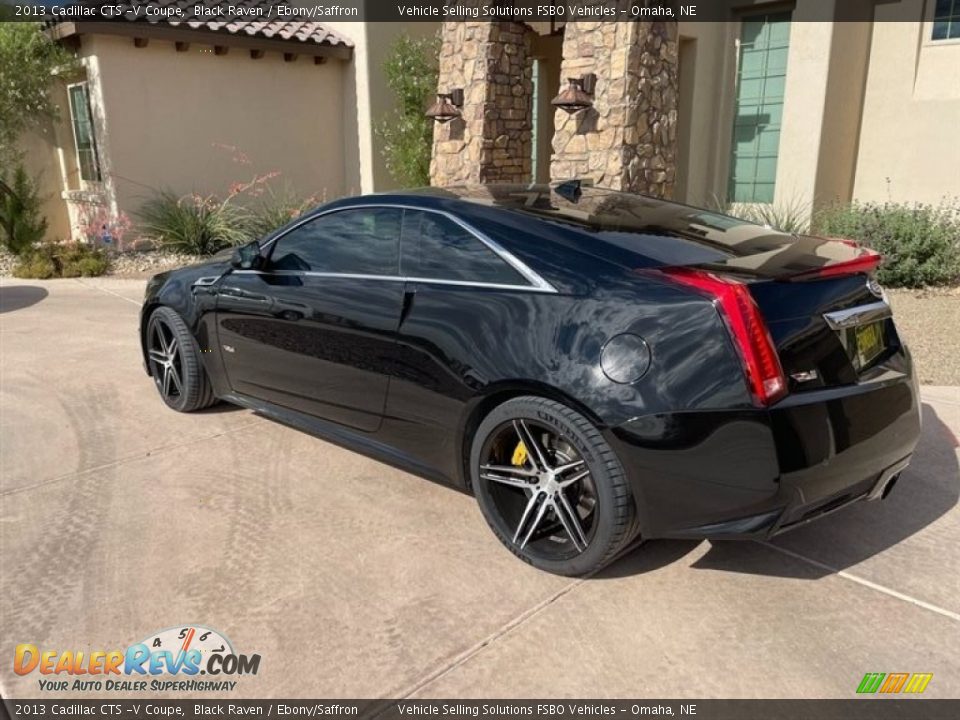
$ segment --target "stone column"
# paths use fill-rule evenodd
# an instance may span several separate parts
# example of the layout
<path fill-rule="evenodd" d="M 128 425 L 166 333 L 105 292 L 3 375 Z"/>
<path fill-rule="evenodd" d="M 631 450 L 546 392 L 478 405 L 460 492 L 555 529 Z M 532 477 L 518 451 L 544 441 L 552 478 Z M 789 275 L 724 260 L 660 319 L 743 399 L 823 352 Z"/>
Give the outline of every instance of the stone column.
<path fill-rule="evenodd" d="M 597 77 L 594 107 L 571 116 L 560 110 L 556 111 L 550 179 L 590 178 L 598 186 L 668 198 L 672 196 L 676 173 L 677 145 L 678 53 L 677 27 L 675 22 L 575 22 L 565 25 L 561 80 L 594 72 Z"/>
<path fill-rule="evenodd" d="M 477 21 L 446 21 L 442 27 L 438 90 L 448 92 L 455 88 L 463 88 L 465 96 L 462 117 L 443 124 L 435 124 L 430 183 L 437 186 L 465 183 L 529 182 L 531 171 L 531 105 L 532 87 L 529 31 L 522 23 Z"/>

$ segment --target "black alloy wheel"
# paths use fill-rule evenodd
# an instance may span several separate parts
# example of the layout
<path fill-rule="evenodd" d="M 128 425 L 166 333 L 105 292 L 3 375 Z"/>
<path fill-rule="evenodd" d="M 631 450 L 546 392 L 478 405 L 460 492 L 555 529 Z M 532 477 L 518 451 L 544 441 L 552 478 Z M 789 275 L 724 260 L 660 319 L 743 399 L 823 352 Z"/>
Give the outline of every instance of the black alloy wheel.
<path fill-rule="evenodd" d="M 634 537 L 634 503 L 620 463 L 597 429 L 583 416 L 560 403 L 536 397 L 521 397 L 508 401 L 491 412 L 480 425 L 474 438 L 471 462 L 473 486 L 484 517 L 503 544 L 522 559 L 539 568 L 562 575 L 583 575 L 604 566 Z"/>
<path fill-rule="evenodd" d="M 191 412 L 214 404 L 216 400 L 200 359 L 199 350 L 185 323 L 175 311 L 166 307 L 159 307 L 150 317 L 146 333 L 147 355 L 151 373 L 158 391 L 166 404 L 173 409 L 182 412 Z"/>

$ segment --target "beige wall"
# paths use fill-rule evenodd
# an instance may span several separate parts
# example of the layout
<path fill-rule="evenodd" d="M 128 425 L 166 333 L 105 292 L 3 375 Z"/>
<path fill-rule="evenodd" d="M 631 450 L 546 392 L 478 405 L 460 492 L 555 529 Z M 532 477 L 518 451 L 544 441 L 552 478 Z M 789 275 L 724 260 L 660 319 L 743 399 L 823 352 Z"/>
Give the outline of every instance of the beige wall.
<path fill-rule="evenodd" d="M 440 22 L 418 22 L 408 23 L 328 21 L 323 24 L 354 42 L 354 53 L 344 76 L 344 120 L 347 131 L 346 144 L 348 192 L 352 194 L 380 191 L 396 188 L 396 184 L 388 173 L 374 129 L 396 105 L 392 91 L 388 88 L 382 66 L 396 39 L 403 33 L 415 38 L 438 34 Z"/>
<path fill-rule="evenodd" d="M 106 183 L 120 210 L 130 213 L 157 189 L 169 188 L 178 193 L 225 194 L 231 185 L 267 172 L 280 171 L 275 185 L 288 185 L 299 194 L 338 197 L 345 192 L 342 63 L 332 59 L 320 66 L 307 56 L 288 63 L 275 51 L 255 60 L 246 49 L 231 48 L 227 55 L 215 56 L 210 46 L 191 44 L 188 52 L 176 52 L 172 42 L 151 40 L 147 48 L 135 48 L 129 38 L 85 35 L 81 52 L 91 67 L 91 96 Z M 233 146 L 249 158 L 249 165 L 235 161 L 236 153 L 216 146 Z"/>
<path fill-rule="evenodd" d="M 960 197 L 960 41 L 930 41 L 929 13 L 933 0 L 903 0 L 896 4 L 877 6 L 876 19 L 899 22 L 879 22 L 874 24 L 853 195 L 857 199 L 867 201 L 914 201 L 935 203 L 945 196 Z"/>
<path fill-rule="evenodd" d="M 791 28 L 783 124 L 778 162 L 775 204 L 813 209 L 834 201 L 862 200 L 914 202 L 936 202 L 945 195 L 960 196 L 960 148 L 956 128 L 960 126 L 960 41 L 931 43 L 929 19 L 933 0 L 904 0 L 876 6 L 876 22 L 794 22 Z M 681 42 L 679 199 L 700 205 L 725 195 L 729 162 L 739 28 L 739 21 L 727 23 L 680 23 Z M 793 20 L 809 19 L 816 0 L 797 0 Z M 823 3 L 818 4 L 816 17 L 822 17 Z M 835 5 L 838 13 L 848 6 Z"/>
<path fill-rule="evenodd" d="M 24 167 L 33 179 L 37 182 L 39 194 L 43 201 L 41 211 L 48 221 L 46 240 L 69 240 L 71 236 L 70 221 L 62 194 L 63 184 L 55 124 L 47 123 L 45 128 L 26 132 L 19 139 L 17 148 L 24 152 Z"/>

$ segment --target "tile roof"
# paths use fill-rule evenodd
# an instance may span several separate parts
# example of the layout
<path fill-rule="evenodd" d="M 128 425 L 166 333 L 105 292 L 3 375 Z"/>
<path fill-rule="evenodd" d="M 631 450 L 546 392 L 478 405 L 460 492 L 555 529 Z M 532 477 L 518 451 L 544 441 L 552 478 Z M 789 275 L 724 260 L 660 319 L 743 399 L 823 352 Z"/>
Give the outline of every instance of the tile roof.
<path fill-rule="evenodd" d="M 209 19 L 194 19 L 193 8 L 198 5 L 214 8 L 221 7 L 226 14 L 228 6 L 250 9 L 261 8 L 266 16 L 271 6 L 290 4 L 285 0 L 117 0 L 116 4 L 126 9 L 145 8 L 149 5 L 155 8 L 179 7 L 189 14 L 190 20 L 181 20 L 154 15 L 146 16 L 142 10 L 137 19 L 130 22 L 149 23 L 158 27 L 165 26 L 204 31 L 226 33 L 239 37 L 259 38 L 273 40 L 281 40 L 348 49 L 353 47 L 353 42 L 317 21 L 289 20 L 243 20 L 224 15 L 225 19 L 218 19 L 212 14 Z"/>

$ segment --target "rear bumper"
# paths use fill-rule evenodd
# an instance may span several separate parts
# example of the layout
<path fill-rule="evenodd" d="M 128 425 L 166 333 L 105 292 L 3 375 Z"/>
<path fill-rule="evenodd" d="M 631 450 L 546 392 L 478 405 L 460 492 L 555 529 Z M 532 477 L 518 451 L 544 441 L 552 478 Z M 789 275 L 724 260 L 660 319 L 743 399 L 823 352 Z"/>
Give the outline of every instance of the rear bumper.
<path fill-rule="evenodd" d="M 648 537 L 703 538 L 712 537 L 738 538 L 767 537 L 805 524 L 859 500 L 882 498 L 908 463 L 920 436 L 920 405 L 908 358 L 904 356 L 904 367 L 879 371 L 871 380 L 855 385 L 794 395 L 770 409 L 680 413 L 637 418 L 606 432 L 624 466 L 633 486 L 642 532 Z"/>

